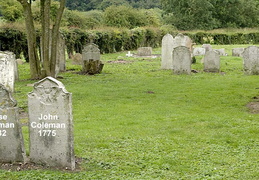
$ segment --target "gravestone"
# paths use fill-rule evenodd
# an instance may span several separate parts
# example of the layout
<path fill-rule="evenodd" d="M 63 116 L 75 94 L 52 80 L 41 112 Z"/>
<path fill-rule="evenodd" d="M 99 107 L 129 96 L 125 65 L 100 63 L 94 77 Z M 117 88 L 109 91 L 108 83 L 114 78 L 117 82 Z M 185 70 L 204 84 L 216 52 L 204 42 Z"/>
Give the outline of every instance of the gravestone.
<path fill-rule="evenodd" d="M 151 56 L 152 54 L 152 47 L 139 47 L 137 50 L 137 55 L 140 56 Z"/>
<path fill-rule="evenodd" d="M 200 56 L 205 55 L 205 48 L 199 47 L 197 47 L 193 49 L 193 56 Z"/>
<path fill-rule="evenodd" d="M 207 51 L 204 57 L 204 71 L 207 72 L 219 72 L 220 68 L 220 57 L 219 53 L 214 50 L 209 50 L 211 51 Z"/>
<path fill-rule="evenodd" d="M 67 92 L 67 91 L 62 83 L 51 77 L 47 77 L 34 84 L 34 91 L 28 94 L 29 127 L 30 133 L 30 158 L 31 162 L 38 164 L 44 164 L 48 166 L 55 167 L 65 167 L 73 170 L 75 167 L 75 162 L 73 142 L 73 129 L 72 110 L 72 106 L 71 93 Z"/>
<path fill-rule="evenodd" d="M 227 56 L 226 51 L 225 53 L 225 48 L 220 48 L 222 49 L 215 49 L 216 53 L 217 51 L 219 55 L 222 56 Z"/>
<path fill-rule="evenodd" d="M 259 47 L 255 46 L 250 46 L 246 48 L 245 49 L 242 55 L 244 62 L 244 70 L 245 74 L 252 75 L 259 75 Z"/>
<path fill-rule="evenodd" d="M 0 138 L 0 162 L 24 162 L 26 154 L 25 152 L 23 139 L 21 127 L 18 116 L 19 116 L 18 108 L 16 105 L 16 101 L 12 98 L 10 92 L 3 86 L 5 85 L 0 84 Z"/>
<path fill-rule="evenodd" d="M 179 33 L 174 39 L 173 46 L 173 48 L 180 46 L 184 46 L 188 47 L 188 48 L 190 51 L 191 53 L 193 50 L 193 43 L 190 37 L 186 36 L 182 35 L 184 34 Z"/>
<path fill-rule="evenodd" d="M 173 69 L 172 60 L 172 51 L 174 47 L 173 42 L 174 39 L 172 35 L 168 34 L 167 34 L 163 37 L 162 42 L 162 54 L 161 69 Z"/>
<path fill-rule="evenodd" d="M 203 43 L 202 48 L 205 48 L 206 53 L 207 51 L 211 51 L 212 50 L 212 46 L 209 44 L 204 44 Z"/>
<path fill-rule="evenodd" d="M 243 52 L 244 52 L 244 49 L 246 48 L 233 48 L 232 51 L 232 56 L 236 56 L 241 57 Z"/>
<path fill-rule="evenodd" d="M 174 49 L 172 53 L 173 59 L 173 70 L 174 74 L 191 74 L 191 61 L 192 63 L 191 54 L 189 48 L 185 46 L 179 46 L 175 48 Z"/>
<path fill-rule="evenodd" d="M 82 67 L 82 72 L 85 74 L 96 74 L 101 73 L 102 70 L 104 65 L 101 61 L 100 58 L 100 51 L 97 45 L 93 43 L 90 43 L 84 47 L 82 54 L 82 62 L 83 60 Z"/>
<path fill-rule="evenodd" d="M 77 65 L 82 65 L 82 54 L 78 53 L 77 53 L 73 55 L 72 54 L 71 60 L 72 58 L 72 64 Z"/>
<path fill-rule="evenodd" d="M 6 52 L 4 52 L 0 51 L 0 83 L 4 85 L 7 89 L 9 91 L 14 92 L 14 88 L 15 78 L 18 77 L 18 72 L 16 60 L 15 55 L 11 52 L 4 51 Z"/>

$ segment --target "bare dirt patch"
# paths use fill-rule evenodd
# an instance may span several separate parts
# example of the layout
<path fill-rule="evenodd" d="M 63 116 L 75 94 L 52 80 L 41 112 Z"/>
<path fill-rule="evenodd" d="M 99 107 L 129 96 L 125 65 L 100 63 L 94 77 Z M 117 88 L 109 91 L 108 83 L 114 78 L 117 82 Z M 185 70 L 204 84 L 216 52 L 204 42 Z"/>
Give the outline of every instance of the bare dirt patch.
<path fill-rule="evenodd" d="M 257 114 L 259 113 L 259 96 L 255 96 L 254 98 L 253 96 L 253 101 L 248 103 L 246 106 L 249 110 L 250 113 Z"/>

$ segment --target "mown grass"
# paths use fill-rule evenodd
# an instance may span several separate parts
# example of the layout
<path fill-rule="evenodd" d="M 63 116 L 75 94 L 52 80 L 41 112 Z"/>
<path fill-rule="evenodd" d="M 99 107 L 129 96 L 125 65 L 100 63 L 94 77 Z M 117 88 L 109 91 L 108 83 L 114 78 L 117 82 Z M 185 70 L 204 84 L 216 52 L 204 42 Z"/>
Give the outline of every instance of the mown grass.
<path fill-rule="evenodd" d="M 258 137 L 259 129 L 259 114 L 250 114 L 245 105 L 254 97 L 258 95 L 259 81 L 258 76 L 249 76 L 243 75 L 242 66 L 242 58 L 229 56 L 221 58 L 221 73 L 202 73 L 201 57 L 196 58 L 198 62 L 191 67 L 200 72 L 189 75 L 173 75 L 170 70 L 160 70 L 160 58 L 126 58 L 124 53 L 101 55 L 105 65 L 102 75 L 88 76 L 79 75 L 72 71 L 61 73 L 63 83 L 68 91 L 73 93 L 73 106 L 75 149 L 76 156 L 83 159 L 79 171 L 71 172 L 52 170 L 34 170 L 15 172 L 0 170 L 0 179 L 148 179 L 259 179 L 259 141 Z M 27 93 L 31 91 L 32 87 L 26 85 L 33 83 L 29 78 L 28 65 L 20 65 L 20 81 L 16 83 L 16 91 L 14 95 L 20 107 L 27 108 Z M 68 70 L 80 71 L 80 66 L 72 65 L 68 59 Z M 229 55 L 232 48 L 238 46 L 213 46 L 217 49 L 224 47 Z M 28 130 L 24 127 L 24 136 L 28 148 Z M 125 63 L 109 63 L 121 58 L 125 59 Z M 155 49 L 155 54 L 159 53 L 161 49 Z"/>

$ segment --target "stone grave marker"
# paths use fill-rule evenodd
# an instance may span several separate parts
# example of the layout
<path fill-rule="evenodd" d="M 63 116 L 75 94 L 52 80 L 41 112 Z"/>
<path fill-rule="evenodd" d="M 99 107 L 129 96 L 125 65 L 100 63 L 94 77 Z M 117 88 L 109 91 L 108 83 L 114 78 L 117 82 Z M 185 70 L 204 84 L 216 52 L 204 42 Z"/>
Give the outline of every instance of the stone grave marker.
<path fill-rule="evenodd" d="M 205 48 L 199 47 L 197 47 L 193 49 L 193 56 L 201 56 L 205 55 Z"/>
<path fill-rule="evenodd" d="M 209 44 L 203 44 L 202 47 L 203 49 L 204 47 L 206 52 L 212 50 L 212 46 Z"/>
<path fill-rule="evenodd" d="M 191 74 L 191 61 L 192 63 L 191 54 L 189 48 L 185 46 L 179 46 L 175 48 L 174 49 L 172 53 L 173 59 L 173 70 L 174 74 Z"/>
<path fill-rule="evenodd" d="M 17 104 L 15 100 L 11 97 L 11 93 L 3 86 L 5 85 L 0 84 L 0 162 L 24 162 L 26 155 L 24 147 L 24 143 L 22 133 L 21 127 L 18 116 L 19 116 L 18 107 L 15 105 Z"/>
<path fill-rule="evenodd" d="M 161 69 L 173 69 L 172 60 L 172 51 L 174 46 L 173 45 L 173 41 L 174 39 L 172 35 L 168 34 L 167 34 L 163 37 L 162 42 L 162 54 Z"/>
<path fill-rule="evenodd" d="M 140 56 L 151 56 L 152 54 L 152 47 L 139 47 L 137 50 L 137 55 Z"/>
<path fill-rule="evenodd" d="M 219 52 L 217 53 L 221 56 L 227 56 L 227 53 L 225 52 L 225 48 L 220 48 L 222 49 L 213 49 L 217 52 Z"/>
<path fill-rule="evenodd" d="M 246 48 L 245 49 L 242 55 L 244 63 L 244 70 L 245 74 L 250 75 L 259 75 L 259 47 L 255 46 L 250 46 Z"/>
<path fill-rule="evenodd" d="M 76 54 L 72 55 L 71 59 L 72 57 L 72 64 L 77 65 L 82 65 L 82 54 L 78 53 L 74 53 Z"/>
<path fill-rule="evenodd" d="M 244 52 L 244 49 L 246 48 L 233 48 L 232 51 L 232 56 L 236 56 L 241 57 L 243 52 Z"/>
<path fill-rule="evenodd" d="M 30 133 L 30 158 L 31 162 L 38 164 L 44 164 L 51 167 L 65 167 L 73 170 L 75 167 L 75 162 L 73 142 L 73 129 L 72 110 L 72 106 L 71 93 L 67 92 L 63 84 L 59 81 L 51 77 L 47 77 L 34 84 L 34 90 L 28 94 L 29 127 Z"/>
<path fill-rule="evenodd" d="M 18 72 L 16 60 L 15 55 L 11 52 L 4 51 L 6 52 L 0 51 L 0 83 L 4 85 L 7 89 L 9 91 L 14 92 L 14 88 L 15 78 L 19 77 L 18 76 Z"/>
<path fill-rule="evenodd" d="M 214 50 L 209 50 L 211 51 L 207 51 L 204 57 L 204 71 L 207 72 L 219 72 L 220 68 L 220 56 L 218 52 Z"/>
<path fill-rule="evenodd" d="M 102 70 L 104 65 L 101 61 L 100 58 L 100 50 L 97 45 L 93 43 L 89 43 L 89 44 L 85 46 L 82 52 L 82 72 L 86 74 L 96 74 L 101 73 Z"/>

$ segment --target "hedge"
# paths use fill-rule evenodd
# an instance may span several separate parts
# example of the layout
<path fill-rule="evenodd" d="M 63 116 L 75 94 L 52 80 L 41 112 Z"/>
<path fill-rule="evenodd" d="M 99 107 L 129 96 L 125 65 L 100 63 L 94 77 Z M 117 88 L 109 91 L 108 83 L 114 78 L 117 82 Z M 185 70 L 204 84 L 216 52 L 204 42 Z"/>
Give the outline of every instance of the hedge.
<path fill-rule="evenodd" d="M 142 46 L 142 47 L 149 46 L 154 48 L 161 46 L 161 42 L 164 35 L 169 32 L 174 36 L 178 33 L 177 31 L 163 30 L 158 28 L 148 27 L 142 27 L 129 30 L 127 29 L 121 29 L 111 28 L 107 29 L 95 30 L 88 31 L 76 28 L 72 29 L 61 29 L 61 32 L 66 41 L 67 50 L 68 54 L 72 54 L 75 52 L 81 53 L 84 45 L 90 42 L 94 42 L 99 46 L 101 53 L 112 53 L 127 50 L 134 50 Z M 188 36 L 197 44 L 259 44 L 259 32 L 241 33 L 222 33 L 200 32 L 193 33 L 187 32 L 182 33 Z M 15 53 L 17 58 L 20 58 L 22 54 L 28 60 L 28 54 L 26 36 L 24 32 L 14 28 L 3 28 L 3 26 L 0 30 L 0 51 L 11 51 Z"/>

